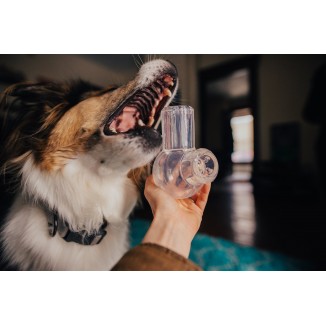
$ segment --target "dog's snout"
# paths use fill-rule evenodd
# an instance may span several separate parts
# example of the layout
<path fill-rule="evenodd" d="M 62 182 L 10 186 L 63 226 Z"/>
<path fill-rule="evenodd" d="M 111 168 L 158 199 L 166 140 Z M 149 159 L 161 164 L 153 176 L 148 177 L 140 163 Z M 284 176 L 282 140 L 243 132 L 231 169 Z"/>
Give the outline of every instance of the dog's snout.
<path fill-rule="evenodd" d="M 155 78 L 159 76 L 160 75 L 165 75 L 163 74 L 169 75 L 175 79 L 177 79 L 178 75 L 176 66 L 171 62 L 167 60 L 159 59 L 145 63 L 140 69 L 139 72 L 139 77 L 145 76 Z"/>

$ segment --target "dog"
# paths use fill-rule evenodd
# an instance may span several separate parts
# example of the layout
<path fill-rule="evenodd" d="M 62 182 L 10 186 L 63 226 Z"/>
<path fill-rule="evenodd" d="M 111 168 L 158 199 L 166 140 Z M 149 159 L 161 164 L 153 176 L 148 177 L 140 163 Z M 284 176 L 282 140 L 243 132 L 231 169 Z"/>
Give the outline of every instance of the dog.
<path fill-rule="evenodd" d="M 6 268 L 20 270 L 110 270 L 129 248 L 128 233 L 128 218 L 139 198 L 138 185 L 148 165 L 160 151 L 162 141 L 160 133 L 156 130 L 161 110 L 173 100 L 178 88 L 177 69 L 171 62 L 160 59 L 143 64 L 134 80 L 121 87 L 110 87 L 103 89 L 82 81 L 59 83 L 45 82 L 16 84 L 5 90 L 1 102 L 2 117 L 11 116 L 11 120 L 4 118 L 1 136 L 1 174 L 7 188 L 14 191 L 14 200 L 5 219 L 0 235 L 3 263 Z"/>

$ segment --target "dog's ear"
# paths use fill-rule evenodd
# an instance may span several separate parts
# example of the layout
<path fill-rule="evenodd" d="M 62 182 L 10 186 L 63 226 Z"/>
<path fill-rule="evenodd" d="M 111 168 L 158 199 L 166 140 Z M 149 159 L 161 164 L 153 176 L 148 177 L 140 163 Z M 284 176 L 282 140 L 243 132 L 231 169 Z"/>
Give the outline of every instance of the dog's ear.
<path fill-rule="evenodd" d="M 12 96 L 18 98 L 25 103 L 32 104 L 36 103 L 49 105 L 51 107 L 61 103 L 65 103 L 71 107 L 90 96 L 96 92 L 100 91 L 102 88 L 98 86 L 82 80 L 73 80 L 68 83 L 44 82 L 37 83 L 27 82 L 20 83 L 13 85 L 5 90 L 4 95 L 7 96 Z"/>
<path fill-rule="evenodd" d="M 10 96 L 18 98 L 22 101 L 26 103 L 41 103 L 50 105 L 63 100 L 64 94 L 64 90 L 62 86 L 58 84 L 50 82 L 33 83 L 31 82 L 24 82 L 22 83 L 14 84 L 6 89 L 4 93 L 5 96 Z"/>
<path fill-rule="evenodd" d="M 102 87 L 101 87 L 79 79 L 80 80 L 75 80 L 70 82 L 65 89 L 64 99 L 67 102 L 72 106 L 89 97 L 94 95 L 98 93 L 98 91 L 102 90 Z"/>

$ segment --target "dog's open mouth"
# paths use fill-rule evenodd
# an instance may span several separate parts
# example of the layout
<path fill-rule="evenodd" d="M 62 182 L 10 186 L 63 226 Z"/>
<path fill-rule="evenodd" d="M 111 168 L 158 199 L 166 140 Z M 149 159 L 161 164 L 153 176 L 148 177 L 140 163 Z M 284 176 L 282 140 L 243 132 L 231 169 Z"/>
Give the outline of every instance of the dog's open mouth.
<path fill-rule="evenodd" d="M 107 123 L 105 125 L 103 131 L 105 135 L 114 135 L 120 133 L 126 133 L 136 129 L 154 127 L 159 118 L 161 111 L 172 96 L 172 94 L 176 86 L 176 80 L 177 79 L 166 73 L 165 75 L 151 84 L 147 87 L 139 90 L 125 101 L 109 118 Z"/>

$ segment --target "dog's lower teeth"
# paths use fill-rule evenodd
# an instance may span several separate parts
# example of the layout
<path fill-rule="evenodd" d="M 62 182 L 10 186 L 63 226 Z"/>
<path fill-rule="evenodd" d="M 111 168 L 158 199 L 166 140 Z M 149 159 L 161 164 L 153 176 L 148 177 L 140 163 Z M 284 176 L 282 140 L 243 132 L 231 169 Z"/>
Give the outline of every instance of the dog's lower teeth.
<path fill-rule="evenodd" d="M 138 125 L 141 126 L 145 126 L 145 124 L 140 118 L 138 121 Z"/>

